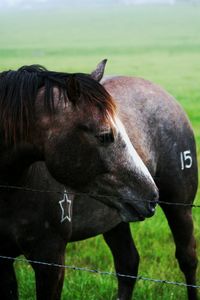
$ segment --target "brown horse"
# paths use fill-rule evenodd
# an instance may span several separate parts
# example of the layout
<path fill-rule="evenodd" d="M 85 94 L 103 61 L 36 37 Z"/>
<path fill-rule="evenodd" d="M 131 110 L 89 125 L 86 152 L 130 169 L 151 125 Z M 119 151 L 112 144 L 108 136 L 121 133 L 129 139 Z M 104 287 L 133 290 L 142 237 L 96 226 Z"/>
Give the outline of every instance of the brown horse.
<path fill-rule="evenodd" d="M 113 99 L 105 89 L 95 78 L 99 79 L 99 67 L 90 75 L 79 73 L 71 74 L 48 71 L 40 66 L 25 66 L 16 71 L 7 71 L 0 74 L 0 184 L 5 187 L 9 185 L 54 189 L 55 187 L 61 191 L 62 197 L 55 194 L 46 203 L 46 196 L 37 194 L 1 188 L 0 195 L 0 235 L 1 239 L 0 254 L 4 255 L 17 256 L 22 253 L 29 258 L 39 260 L 46 260 L 50 262 L 63 263 L 66 243 L 70 239 L 71 231 L 71 212 L 72 199 L 68 199 L 65 189 L 60 183 L 67 185 L 70 189 L 92 193 L 99 201 L 116 208 L 124 222 L 140 220 L 153 215 L 158 197 L 158 191 L 153 179 L 145 165 L 130 141 L 123 125 L 116 113 L 116 105 Z M 36 277 L 38 299 L 60 299 L 64 270 L 57 268 L 49 270 L 45 266 L 33 265 Z M 1 259 L 0 263 L 1 281 L 1 299 L 17 299 L 16 282 L 12 263 Z M 48 169 L 43 173 L 29 166 L 38 161 L 44 161 Z M 42 251 L 47 244 L 48 250 Z M 51 178 L 49 172 L 58 182 Z M 98 195 L 103 193 L 104 197 Z M 53 203 L 57 205 L 55 209 Z"/>
<path fill-rule="evenodd" d="M 156 186 L 149 172 L 132 145 L 121 122 L 116 115 L 115 102 L 102 85 L 88 75 L 79 73 L 71 74 L 48 71 L 40 66 L 21 67 L 18 71 L 9 71 L 0 73 L 0 184 L 17 184 L 26 169 L 35 161 L 45 161 L 48 169 L 55 179 L 73 189 L 84 191 L 92 191 L 94 195 L 101 193 L 120 197 L 121 199 L 115 197 L 101 198 L 101 200 L 117 208 L 125 220 L 131 219 L 141 215 L 148 216 L 154 214 L 154 208 L 158 195 Z M 132 176 L 138 178 L 138 183 L 144 184 L 143 193 L 137 191 L 131 180 Z M 153 205 L 137 201 L 141 199 L 152 200 Z"/>

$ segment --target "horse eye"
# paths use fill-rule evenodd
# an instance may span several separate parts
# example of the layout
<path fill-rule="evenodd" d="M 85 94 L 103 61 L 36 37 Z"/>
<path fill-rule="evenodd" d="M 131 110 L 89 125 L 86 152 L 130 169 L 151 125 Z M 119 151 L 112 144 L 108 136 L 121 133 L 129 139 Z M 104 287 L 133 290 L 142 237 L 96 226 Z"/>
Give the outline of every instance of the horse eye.
<path fill-rule="evenodd" d="M 88 127 L 90 126 L 84 125 L 80 125 L 79 127 L 82 131 L 90 133 L 88 132 L 92 132 L 92 130 Z"/>
<path fill-rule="evenodd" d="M 114 142 L 114 137 L 113 132 L 106 132 L 108 133 L 104 133 L 97 135 L 95 135 L 95 136 L 101 144 L 109 144 Z"/>

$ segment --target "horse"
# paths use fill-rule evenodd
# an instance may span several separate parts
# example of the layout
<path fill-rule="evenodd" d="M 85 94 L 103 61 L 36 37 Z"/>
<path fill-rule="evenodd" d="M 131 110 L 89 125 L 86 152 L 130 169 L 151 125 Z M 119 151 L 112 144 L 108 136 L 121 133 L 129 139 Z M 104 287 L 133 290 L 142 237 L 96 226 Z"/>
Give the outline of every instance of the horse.
<path fill-rule="evenodd" d="M 95 198 L 119 212 L 120 219 L 125 222 L 141 220 L 154 214 L 158 198 L 158 189 L 148 169 L 131 143 L 124 126 L 117 114 L 115 101 L 99 82 L 102 66 L 98 66 L 91 74 L 77 73 L 72 74 L 50 71 L 38 65 L 20 67 L 16 72 L 12 70 L 1 72 L 0 77 L 0 215 L 1 256 L 9 255 L 15 257 L 22 253 L 28 258 L 56 263 L 64 263 L 65 247 L 71 236 L 73 197 L 68 197 L 69 190 L 87 193 L 91 195 L 91 201 Z M 56 267 L 50 271 L 44 265 L 33 265 L 36 276 L 37 299 L 59 299 L 63 282 L 64 270 Z M 0 286 L 2 299 L 18 299 L 16 280 L 12 262 L 6 261 L 1 257 L 0 265 L 1 281 Z M 61 197 L 55 192 L 53 197 L 46 202 L 44 194 L 39 194 L 35 191 L 30 195 L 29 188 L 49 188 L 49 192 L 54 192 L 55 186 L 62 193 Z M 36 170 L 30 166 L 41 161 L 45 163 L 46 172 L 40 178 Z M 52 211 L 52 206 L 55 213 L 49 221 L 48 210 Z M 47 242 L 49 251 L 42 252 Z M 23 194 L 19 187 L 27 187 Z M 57 203 L 55 210 L 51 203 Z M 16 186 L 11 191 L 8 186 Z"/>
<path fill-rule="evenodd" d="M 191 207 L 194 200 L 197 189 L 198 175 L 195 140 L 192 128 L 186 114 L 176 100 L 159 86 L 146 80 L 140 78 L 120 76 L 110 76 L 100 81 L 106 89 L 116 100 L 118 105 L 119 115 L 125 126 L 132 143 L 147 167 L 159 189 L 159 203 L 167 219 L 174 238 L 176 249 L 176 257 L 188 285 L 195 285 L 196 281 L 197 256 L 195 239 L 193 233 L 193 223 Z M 139 263 L 139 254 L 131 235 L 129 224 L 123 220 L 116 209 L 110 207 L 99 201 L 99 199 L 91 201 L 90 195 L 79 194 L 75 196 L 73 209 L 72 234 L 69 241 L 79 241 L 102 233 L 113 255 L 116 272 L 122 274 L 137 276 Z M 130 300 L 131 298 L 136 279 L 118 276 L 118 300 Z M 197 290 L 189 286 L 187 288 L 188 299 L 197 300 Z M 105 61 L 99 64 L 99 80 L 103 76 Z M 40 168 L 40 174 L 46 173 L 45 166 L 32 166 L 33 169 Z M 31 182 L 33 175 L 29 175 Z"/>
<path fill-rule="evenodd" d="M 131 141 L 153 177 L 159 190 L 159 203 L 166 217 L 173 236 L 176 248 L 176 256 L 180 268 L 184 275 L 188 285 L 196 285 L 197 256 L 196 249 L 196 243 L 193 230 L 192 205 L 197 191 L 198 181 L 198 169 L 194 134 L 188 118 L 178 102 L 169 94 L 159 86 L 142 78 L 122 76 L 108 76 L 103 78 L 101 82 L 108 92 L 116 99 L 119 111 L 119 115 L 125 126 Z M 87 196 L 76 196 L 73 211 L 72 235 L 69 241 L 78 241 L 103 233 L 104 238 L 113 255 L 116 272 L 120 274 L 132 275 L 134 278 L 127 278 L 118 276 L 118 300 L 131 300 L 133 290 L 138 272 L 139 260 L 139 254 L 132 238 L 129 224 L 126 222 L 119 222 L 118 213 L 114 210 L 97 201 L 92 203 Z M 197 300 L 197 289 L 187 286 L 187 294 L 189 300 Z M 110 219 L 110 223 L 105 221 Z"/>

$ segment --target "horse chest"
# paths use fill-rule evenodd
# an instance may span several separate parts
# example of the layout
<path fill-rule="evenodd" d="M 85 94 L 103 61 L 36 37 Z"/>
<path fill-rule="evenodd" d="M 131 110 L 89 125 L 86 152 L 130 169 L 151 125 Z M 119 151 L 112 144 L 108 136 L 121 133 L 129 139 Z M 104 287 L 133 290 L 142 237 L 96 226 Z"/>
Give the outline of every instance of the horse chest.
<path fill-rule="evenodd" d="M 24 193 L 19 193 L 19 194 L 15 201 L 11 199 L 4 198 L 0 204 L 0 239 L 5 240 L 8 245 L 15 243 L 16 247 L 25 249 L 28 248 L 44 237 L 49 236 L 49 239 L 53 232 L 63 239 L 66 240 L 71 232 L 71 204 L 66 197 L 57 197 L 56 201 L 50 197 L 43 199 L 43 201 L 39 201 L 32 193 L 28 196 L 24 197 Z"/>

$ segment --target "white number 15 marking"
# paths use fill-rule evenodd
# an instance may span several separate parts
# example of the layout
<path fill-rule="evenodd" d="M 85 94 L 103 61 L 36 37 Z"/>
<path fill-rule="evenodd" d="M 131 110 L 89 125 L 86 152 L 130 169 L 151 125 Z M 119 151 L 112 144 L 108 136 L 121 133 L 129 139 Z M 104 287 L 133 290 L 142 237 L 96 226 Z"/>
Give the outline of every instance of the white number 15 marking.
<path fill-rule="evenodd" d="M 190 150 L 186 150 L 186 151 L 180 153 L 181 165 L 181 170 L 184 170 L 186 168 L 191 168 L 192 164 L 192 159 L 191 152 Z"/>

